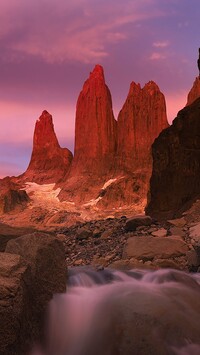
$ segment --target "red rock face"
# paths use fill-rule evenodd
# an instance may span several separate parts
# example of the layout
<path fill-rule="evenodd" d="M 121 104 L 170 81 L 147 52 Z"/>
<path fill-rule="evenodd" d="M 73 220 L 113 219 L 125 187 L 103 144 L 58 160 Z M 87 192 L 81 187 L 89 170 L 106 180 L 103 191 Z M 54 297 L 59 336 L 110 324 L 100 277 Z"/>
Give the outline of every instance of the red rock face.
<path fill-rule="evenodd" d="M 59 144 L 55 133 L 51 115 L 47 111 L 43 111 L 42 115 L 40 117 L 37 121 L 35 127 L 33 142 L 33 149 L 32 153 L 31 160 L 27 169 L 23 176 L 27 181 L 31 181 L 39 183 L 54 183 L 59 181 L 66 174 L 69 169 L 72 159 L 72 154 L 69 150 L 65 148 L 61 148 Z"/>
<path fill-rule="evenodd" d="M 125 103 L 119 114 L 118 121 L 118 155 L 117 153 L 120 168 L 124 169 L 131 172 L 141 168 L 151 168 L 151 146 L 153 142 L 162 130 L 169 126 L 167 121 L 165 100 L 164 96 L 160 91 L 157 85 L 152 80 L 143 87 L 142 89 L 139 84 L 131 82 L 129 93 Z"/>
<path fill-rule="evenodd" d="M 74 158 L 70 175 L 87 174 L 92 170 L 92 173 L 102 174 L 105 170 L 110 168 L 112 162 L 116 151 L 116 128 L 117 123 L 114 118 L 112 108 L 112 101 L 110 92 L 105 83 L 103 68 L 99 65 L 96 65 L 88 80 L 84 84 L 83 88 L 80 94 L 77 103 L 75 133 L 75 149 Z"/>
<path fill-rule="evenodd" d="M 187 101 L 187 105 L 189 105 L 193 103 L 196 99 L 200 97 L 200 78 L 198 77 L 194 80 L 193 86 L 188 95 Z"/>

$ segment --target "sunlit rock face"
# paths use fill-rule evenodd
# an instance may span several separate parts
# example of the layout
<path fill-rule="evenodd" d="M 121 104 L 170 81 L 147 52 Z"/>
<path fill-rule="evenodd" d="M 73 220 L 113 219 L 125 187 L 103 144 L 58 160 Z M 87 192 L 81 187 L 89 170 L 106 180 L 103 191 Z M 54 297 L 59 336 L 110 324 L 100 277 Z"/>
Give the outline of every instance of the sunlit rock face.
<path fill-rule="evenodd" d="M 154 140 L 164 128 L 168 127 L 166 112 L 165 98 L 157 86 L 154 82 L 150 82 L 141 88 L 139 84 L 131 83 L 130 90 L 128 96 L 116 122 L 113 116 L 111 94 L 105 83 L 103 68 L 97 65 L 84 85 L 77 102 L 76 124 L 75 137 L 75 156 L 70 171 L 63 186 L 59 198 L 72 200 L 78 203 L 85 202 L 93 200 L 97 201 L 96 206 L 101 209 L 106 208 L 116 208 L 128 205 L 132 205 L 137 206 L 137 212 L 145 203 L 152 168 L 151 147 Z M 112 178 L 116 180 L 107 188 L 102 190 L 103 185 Z"/>
<path fill-rule="evenodd" d="M 61 148 L 59 144 L 55 133 L 53 124 L 52 117 L 46 110 L 42 114 L 36 122 L 33 141 L 33 149 L 30 163 L 23 177 L 29 181 L 33 181 L 39 183 L 47 183 L 56 182 L 63 178 L 63 177 L 67 172 L 70 166 L 72 159 L 72 153 L 66 148 Z"/>
<path fill-rule="evenodd" d="M 187 105 L 189 105 L 193 103 L 196 99 L 200 97 L 200 78 L 198 77 L 197 76 L 190 91 L 188 95 L 187 101 Z"/>
<path fill-rule="evenodd" d="M 77 101 L 75 132 L 75 150 L 74 159 L 70 175 L 73 175 L 85 173 L 87 174 L 92 168 L 92 173 L 103 174 L 105 170 L 110 169 L 116 150 L 116 144 L 117 122 L 115 121 L 112 109 L 112 101 L 110 92 L 105 82 L 103 69 L 100 65 L 96 65 L 94 69 L 85 83 Z"/>
<path fill-rule="evenodd" d="M 155 141 L 152 147 L 153 157 L 153 170 L 150 185 L 150 200 L 147 209 L 147 213 L 155 217 L 170 218 L 182 212 L 195 200 L 200 196 L 200 134 L 200 98 L 179 112 L 172 125 L 168 129 L 163 131 Z"/>
<path fill-rule="evenodd" d="M 152 160 L 151 157 L 151 145 L 162 130 L 169 126 L 167 120 L 165 98 L 156 84 L 152 80 L 142 88 L 137 84 L 133 82 L 131 83 L 129 93 L 124 105 L 119 114 L 118 121 L 118 165 L 128 171 L 134 171 L 141 168 L 151 169 Z"/>

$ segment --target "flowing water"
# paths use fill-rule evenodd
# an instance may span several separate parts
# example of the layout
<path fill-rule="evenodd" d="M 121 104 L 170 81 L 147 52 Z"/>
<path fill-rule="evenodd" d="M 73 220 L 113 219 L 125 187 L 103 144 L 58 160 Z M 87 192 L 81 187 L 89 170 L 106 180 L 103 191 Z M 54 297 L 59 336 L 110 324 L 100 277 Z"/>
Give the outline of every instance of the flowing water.
<path fill-rule="evenodd" d="M 200 355 L 200 276 L 196 274 L 188 274 L 174 270 L 167 270 L 149 271 L 133 270 L 126 273 L 107 269 L 96 271 L 91 268 L 82 267 L 70 269 L 68 285 L 66 294 L 56 294 L 50 304 L 47 326 L 47 342 L 46 349 L 42 351 L 35 351 L 33 355 L 128 355 Z"/>

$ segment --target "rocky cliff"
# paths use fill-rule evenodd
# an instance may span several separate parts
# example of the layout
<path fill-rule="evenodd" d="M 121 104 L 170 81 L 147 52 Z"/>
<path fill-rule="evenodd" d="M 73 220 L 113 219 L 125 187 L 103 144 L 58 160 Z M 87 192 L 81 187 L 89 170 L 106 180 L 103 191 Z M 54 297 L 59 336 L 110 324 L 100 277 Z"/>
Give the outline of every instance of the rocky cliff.
<path fill-rule="evenodd" d="M 153 142 L 162 130 L 169 126 L 167 120 L 165 99 L 158 87 L 152 80 L 142 88 L 137 84 L 133 82 L 131 83 L 129 93 L 124 105 L 119 114 L 118 121 L 118 164 L 127 171 L 133 172 L 138 169 L 151 169 L 151 146 Z"/>
<path fill-rule="evenodd" d="M 74 158 L 70 175 L 72 176 L 82 174 L 88 174 L 90 171 L 94 174 L 103 174 L 105 170 L 110 169 L 116 150 L 116 138 L 117 122 L 115 121 L 112 109 L 112 101 L 110 92 L 105 82 L 103 69 L 100 65 L 96 65 L 94 69 L 85 83 L 77 101 L 75 131 L 75 145 Z"/>
<path fill-rule="evenodd" d="M 162 132 L 155 141 L 152 147 L 153 157 L 153 170 L 150 185 L 150 199 L 146 210 L 151 216 L 162 218 L 170 218 L 175 216 L 186 209 L 190 204 L 200 196 L 200 109 L 200 98 L 199 98 L 191 104 L 180 111 L 170 127 Z"/>
<path fill-rule="evenodd" d="M 55 133 L 53 124 L 52 117 L 46 110 L 42 114 L 36 122 L 33 141 L 33 147 L 31 159 L 28 167 L 26 171 L 23 175 L 23 179 L 27 181 L 33 181 L 37 183 L 53 183 L 57 182 L 62 179 L 69 169 L 72 159 L 72 153 L 66 148 L 61 148 L 59 144 Z"/>

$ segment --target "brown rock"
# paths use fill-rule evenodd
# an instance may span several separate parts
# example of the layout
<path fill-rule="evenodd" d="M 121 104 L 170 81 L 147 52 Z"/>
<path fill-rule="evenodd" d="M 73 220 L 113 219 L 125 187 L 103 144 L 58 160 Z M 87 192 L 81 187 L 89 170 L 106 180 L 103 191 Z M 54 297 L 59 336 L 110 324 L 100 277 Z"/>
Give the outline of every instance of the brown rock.
<path fill-rule="evenodd" d="M 21 190 L 21 188 L 19 184 L 15 183 L 8 177 L 5 178 L 1 180 L 0 181 L 0 213 L 6 213 L 17 209 L 21 210 L 26 207 L 27 203 L 31 200 L 27 194 L 24 190 Z"/>
<path fill-rule="evenodd" d="M 27 266 L 19 255 L 14 255 L 6 253 L 0 253 L 0 317 L 1 321 L 0 334 L 0 353 L 3 355 L 9 355 L 24 354 L 26 349 L 27 341 L 27 332 L 30 331 L 30 326 L 29 322 L 28 309 L 29 302 L 27 296 L 27 282 L 30 275 L 30 270 L 28 270 Z"/>
<path fill-rule="evenodd" d="M 157 258 L 158 259 L 167 259 L 184 255 L 186 255 L 188 248 L 186 243 L 176 238 L 170 237 L 165 238 L 159 237 L 156 238 L 151 236 L 140 237 L 132 237 L 128 239 L 123 252 L 123 259 L 129 258 L 133 258 L 145 260 Z"/>
<path fill-rule="evenodd" d="M 35 340 L 42 336 L 42 332 L 44 327 L 44 323 L 46 308 L 49 302 L 55 293 L 60 293 L 65 292 L 66 288 L 67 273 L 63 243 L 57 239 L 47 234 L 36 232 L 35 233 L 26 235 L 9 241 L 6 248 L 6 253 L 18 254 L 23 257 L 23 258 L 29 266 L 31 271 L 29 280 L 27 284 L 28 288 L 28 293 L 32 315 L 31 321 L 32 327 L 30 336 Z"/>
<path fill-rule="evenodd" d="M 157 218 L 173 218 L 188 208 L 192 203 L 200 194 L 200 182 L 199 178 L 200 174 L 200 138 L 199 140 L 200 124 L 199 114 L 200 106 L 200 97 L 194 103 L 180 111 L 170 127 L 162 132 L 155 141 L 152 147 L 153 159 L 153 169 L 150 186 L 149 202 L 146 211 L 148 214 Z"/>
<path fill-rule="evenodd" d="M 156 231 L 153 231 L 151 234 L 155 237 L 166 237 L 167 235 L 167 230 L 163 228 L 160 229 Z"/>
<path fill-rule="evenodd" d="M 93 232 L 89 229 L 86 227 L 82 227 L 78 229 L 77 232 L 76 238 L 79 240 L 82 240 L 87 239 L 93 236 Z"/>
<path fill-rule="evenodd" d="M 185 235 L 184 230 L 183 232 L 182 228 L 178 227 L 174 226 L 176 227 L 171 227 L 170 230 L 171 234 L 174 235 L 181 236 L 179 237 L 184 237 Z"/>
<path fill-rule="evenodd" d="M 118 157 L 119 161 L 118 164 L 125 169 L 132 172 L 139 168 L 143 168 L 151 170 L 152 161 L 151 154 L 151 145 L 162 130 L 169 126 L 167 121 L 165 100 L 164 96 L 160 91 L 157 85 L 152 80 L 141 89 L 140 84 L 131 83 L 129 93 L 125 103 L 118 117 Z"/>
<path fill-rule="evenodd" d="M 131 218 L 130 218 L 126 221 L 125 228 L 128 231 L 135 231 L 137 227 L 142 226 L 150 226 L 152 224 L 152 220 L 151 217 L 143 215 L 137 215 L 139 216 L 135 216 Z"/>
<path fill-rule="evenodd" d="M 55 133 L 53 124 L 52 117 L 47 111 L 43 111 L 42 115 L 40 117 L 36 122 L 33 141 L 33 149 L 30 163 L 26 171 L 22 176 L 26 181 L 32 181 L 38 183 L 55 183 L 62 179 L 68 171 L 71 164 L 72 158 L 72 153 L 66 148 L 61 148 L 59 144 Z"/>

